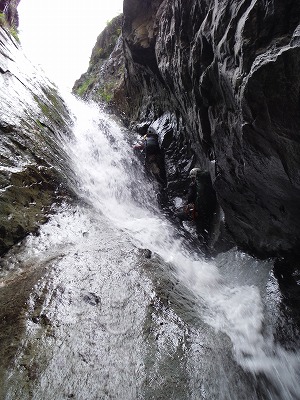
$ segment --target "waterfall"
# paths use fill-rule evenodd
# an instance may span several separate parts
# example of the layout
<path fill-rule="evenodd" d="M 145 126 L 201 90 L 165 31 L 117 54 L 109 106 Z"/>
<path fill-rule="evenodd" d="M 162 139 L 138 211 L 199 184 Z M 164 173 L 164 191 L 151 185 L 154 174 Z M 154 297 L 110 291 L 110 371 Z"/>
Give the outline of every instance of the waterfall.
<path fill-rule="evenodd" d="M 34 343 L 39 351 L 40 378 L 31 390 L 34 398 L 53 399 L 64 395 L 82 399 L 116 398 L 125 400 L 142 398 L 183 399 L 298 399 L 300 391 L 300 352 L 294 348 L 288 349 L 276 342 L 270 322 L 274 313 L 267 287 L 277 288 L 269 261 L 261 262 L 236 250 L 232 250 L 209 261 L 203 258 L 201 252 L 190 244 L 186 236 L 161 211 L 157 197 L 159 188 L 145 173 L 143 166 L 132 150 L 131 141 L 134 134 L 123 128 L 96 105 L 84 103 L 68 95 L 67 102 L 74 116 L 73 138 L 65 140 L 64 145 L 76 178 L 75 190 L 80 200 L 75 206 L 63 205 L 42 229 L 39 236 L 29 237 L 13 261 L 22 264 L 38 262 L 48 270 L 48 277 L 40 280 L 31 296 L 28 309 L 31 320 L 16 359 L 17 368 L 9 372 L 7 382 L 20 382 L 8 389 L 8 399 L 24 391 L 22 366 Z M 43 299 L 44 326 L 51 320 L 51 329 L 45 333 L 32 317 L 37 308 L 37 299 Z M 144 257 L 143 249 L 149 249 L 153 255 L 150 259 Z"/>
<path fill-rule="evenodd" d="M 269 378 L 280 394 L 280 398 L 295 398 L 300 392 L 299 375 L 300 353 L 288 352 L 273 342 L 272 336 L 265 337 L 263 333 L 264 315 L 264 307 L 257 281 L 262 277 L 266 281 L 271 263 L 257 263 L 261 271 L 251 269 L 251 273 L 256 274 L 255 283 L 239 282 L 234 286 L 222 273 L 222 256 L 215 262 L 206 262 L 199 253 L 190 253 L 183 240 L 179 239 L 175 227 L 161 215 L 155 196 L 156 187 L 146 179 L 142 165 L 136 160 L 126 136 L 130 132 L 123 132 L 117 124 L 110 121 L 104 114 L 100 115 L 96 106 L 80 105 L 86 108 L 86 112 L 80 111 L 77 115 L 85 115 L 86 120 L 76 123 L 74 131 L 77 141 L 73 148 L 75 169 L 82 180 L 81 186 L 87 201 L 91 202 L 96 210 L 105 214 L 112 223 L 128 235 L 136 246 L 147 248 L 159 254 L 166 263 L 170 263 L 176 267 L 174 274 L 187 289 L 192 292 L 201 308 L 205 307 L 205 311 L 202 315 L 203 320 L 215 329 L 223 332 L 229 336 L 232 341 L 234 356 L 243 368 L 256 374 L 263 373 Z M 241 254 L 241 260 L 248 257 Z M 100 126 L 101 135 L 96 125 Z"/>

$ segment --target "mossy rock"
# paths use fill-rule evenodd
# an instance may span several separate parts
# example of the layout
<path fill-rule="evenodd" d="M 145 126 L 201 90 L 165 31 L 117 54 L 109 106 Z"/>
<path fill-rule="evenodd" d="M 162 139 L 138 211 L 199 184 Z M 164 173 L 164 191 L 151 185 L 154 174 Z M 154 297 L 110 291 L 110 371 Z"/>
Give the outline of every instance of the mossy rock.
<path fill-rule="evenodd" d="M 66 193 L 58 179 L 56 172 L 51 168 L 44 168 L 30 166 L 23 171 L 11 175 L 11 184 L 1 193 L 0 200 L 0 254 L 4 253 L 13 245 L 25 237 L 28 233 L 37 231 L 40 225 L 46 221 L 51 205 L 55 202 L 59 202 L 64 198 Z"/>

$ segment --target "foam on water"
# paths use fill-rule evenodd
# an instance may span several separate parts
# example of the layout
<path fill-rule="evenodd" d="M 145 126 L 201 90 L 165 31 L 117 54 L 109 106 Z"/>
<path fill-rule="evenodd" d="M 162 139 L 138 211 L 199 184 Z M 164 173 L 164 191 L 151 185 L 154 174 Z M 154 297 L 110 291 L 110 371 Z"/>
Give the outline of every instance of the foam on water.
<path fill-rule="evenodd" d="M 216 330 L 226 333 L 231 338 L 235 360 L 244 368 L 256 374 L 263 373 L 270 379 L 281 399 L 295 399 L 300 392 L 299 374 L 300 360 L 300 352 L 289 352 L 274 343 L 272 335 L 266 337 L 263 331 L 264 309 L 259 286 L 261 282 L 249 284 L 238 281 L 232 285 L 228 282 L 215 262 L 203 259 L 199 253 L 188 251 L 185 243 L 170 221 L 162 216 L 156 198 L 156 188 L 146 177 L 142 166 L 134 154 L 128 139 L 130 133 L 122 129 L 99 110 L 98 106 L 84 104 L 74 99 L 69 99 L 70 106 L 77 118 L 74 123 L 74 133 L 76 140 L 66 143 L 79 183 L 76 189 L 79 195 L 94 208 L 95 212 L 104 214 L 111 223 L 129 237 L 136 246 L 149 249 L 158 254 L 167 262 L 176 266 L 176 275 L 180 280 L 193 294 L 200 304 L 205 304 L 205 311 L 200 317 Z M 236 268 L 233 262 L 232 269 Z"/>

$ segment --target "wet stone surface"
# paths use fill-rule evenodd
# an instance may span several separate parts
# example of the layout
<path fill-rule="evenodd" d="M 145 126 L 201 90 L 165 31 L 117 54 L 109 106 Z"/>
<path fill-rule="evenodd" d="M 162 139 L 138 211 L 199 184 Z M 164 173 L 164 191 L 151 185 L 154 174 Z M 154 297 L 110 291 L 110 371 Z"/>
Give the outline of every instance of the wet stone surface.
<path fill-rule="evenodd" d="M 93 306 L 101 306 L 101 300 L 99 296 L 98 296 L 94 293 L 89 292 L 87 293 L 82 294 L 83 301 Z"/>
<path fill-rule="evenodd" d="M 31 232 L 36 232 L 41 224 L 46 221 L 51 210 L 52 205 L 68 199 L 72 196 L 65 173 L 69 171 L 68 158 L 62 147 L 62 138 L 70 134 L 71 118 L 64 102 L 55 87 L 46 79 L 42 73 L 33 66 L 23 54 L 18 44 L 0 27 L 0 100 L 1 104 L 0 121 L 0 148 L 1 152 L 0 165 L 0 254 L 4 253 L 13 245 L 18 242 Z"/>

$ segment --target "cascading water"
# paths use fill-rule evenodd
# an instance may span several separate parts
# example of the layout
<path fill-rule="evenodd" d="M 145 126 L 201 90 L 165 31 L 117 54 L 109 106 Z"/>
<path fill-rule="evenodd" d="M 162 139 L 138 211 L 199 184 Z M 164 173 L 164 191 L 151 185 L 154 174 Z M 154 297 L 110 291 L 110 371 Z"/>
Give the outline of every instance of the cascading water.
<path fill-rule="evenodd" d="M 60 207 L 55 215 L 41 229 L 40 236 L 31 236 L 16 250 L 8 255 L 6 262 L 18 267 L 21 275 L 29 264 L 36 265 L 41 273 L 28 302 L 26 318 L 26 330 L 16 352 L 13 367 L 7 371 L 4 388 L 5 399 L 61 399 L 65 398 L 88 399 L 248 399 L 300 399 L 300 354 L 296 336 L 294 345 L 287 349 L 275 341 L 272 323 L 276 322 L 280 302 L 273 292 L 279 289 L 272 274 L 270 262 L 260 262 L 238 251 L 231 251 L 206 262 L 197 249 L 192 247 L 184 235 L 161 212 L 156 198 L 157 186 L 146 177 L 143 167 L 133 153 L 127 140 L 128 134 L 94 105 L 84 104 L 71 97 L 68 104 L 74 113 L 74 138 L 64 144 L 78 183 L 74 188 L 81 200 L 77 205 Z"/>

